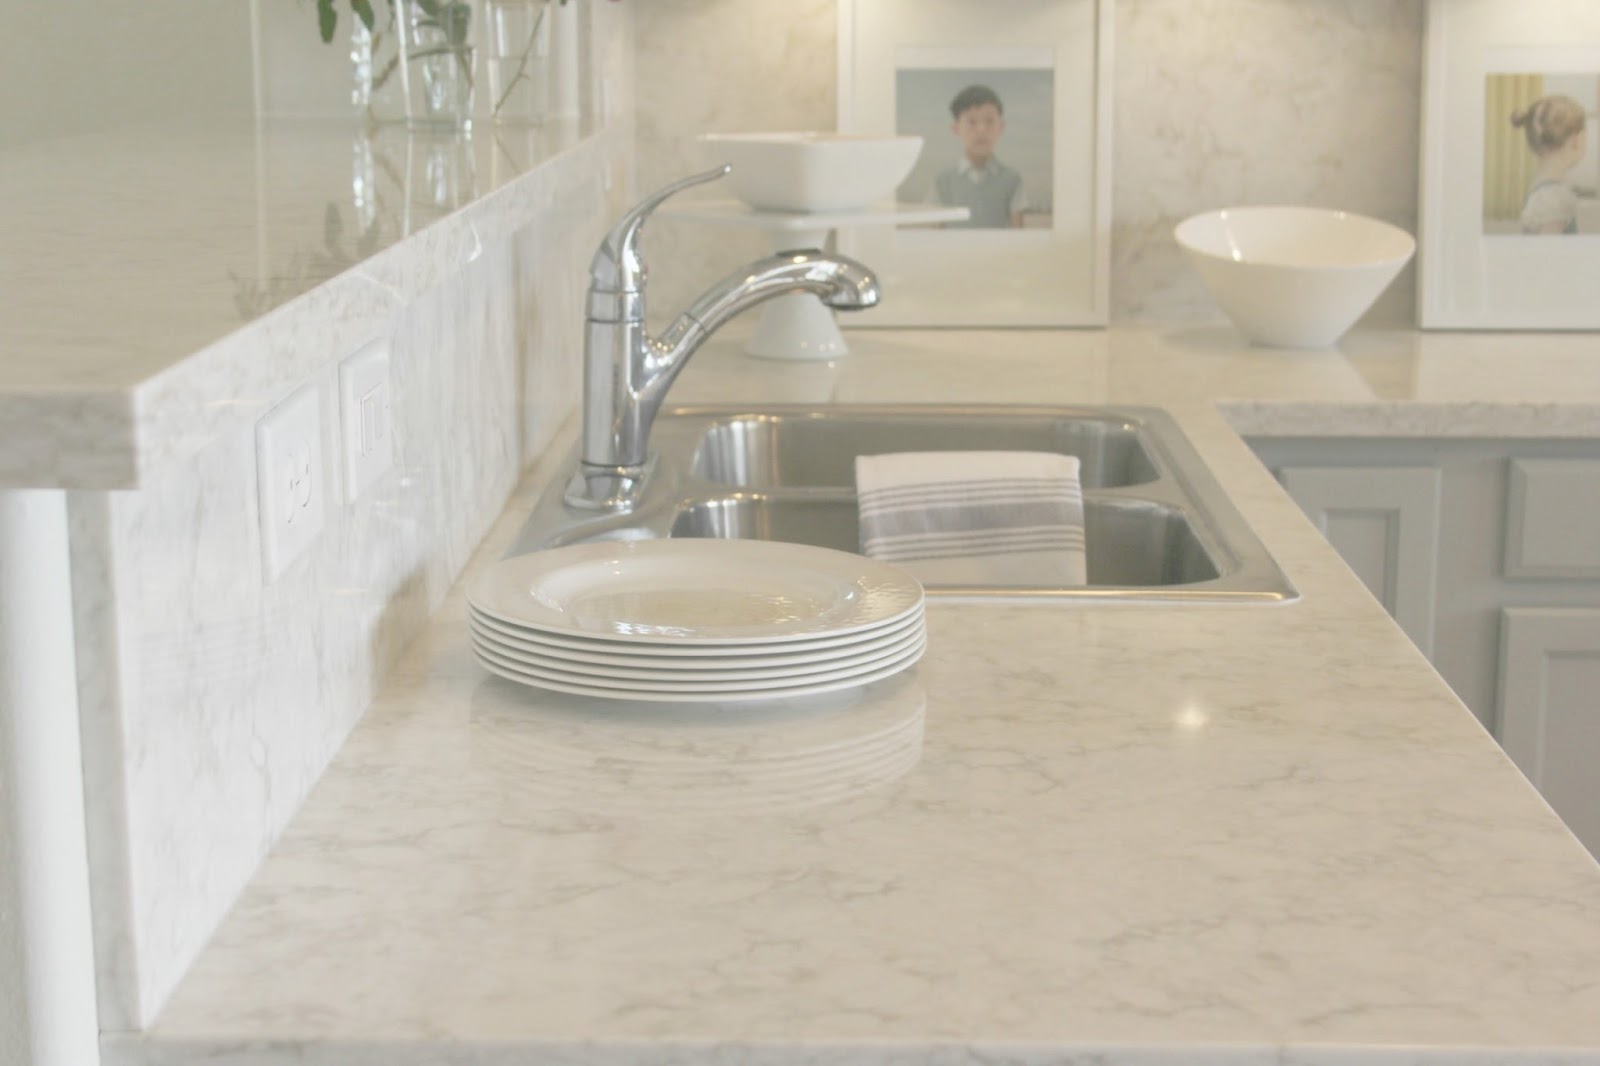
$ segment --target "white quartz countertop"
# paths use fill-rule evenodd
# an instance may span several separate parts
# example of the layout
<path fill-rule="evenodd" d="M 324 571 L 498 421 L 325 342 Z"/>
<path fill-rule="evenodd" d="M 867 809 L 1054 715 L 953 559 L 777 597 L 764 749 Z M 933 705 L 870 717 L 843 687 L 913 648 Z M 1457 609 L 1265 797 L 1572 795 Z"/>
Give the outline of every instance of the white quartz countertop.
<path fill-rule="evenodd" d="M 1594 337 L 1355 336 L 1339 352 L 1286 354 L 1241 348 L 1223 326 L 1167 331 L 849 333 L 853 354 L 835 365 L 761 363 L 722 337 L 694 358 L 674 398 L 701 401 L 931 401 L 1156 404 L 1168 408 L 1303 596 L 1288 606 L 930 604 L 928 656 L 901 678 L 803 708 L 699 710 L 595 705 L 491 679 L 471 659 L 461 589 L 505 550 L 553 463 L 534 471 L 421 642 L 414 646 L 151 1030 L 107 1039 L 109 1064 L 349 1065 L 553 1063 L 1600 1063 L 1600 869 L 1253 458 L 1238 433 L 1600 437 L 1600 358 Z"/>
<path fill-rule="evenodd" d="M 0 487 L 135 488 L 142 470 L 208 440 L 217 421 L 271 406 L 334 352 L 347 354 L 387 328 L 411 298 L 476 254 L 481 229 L 514 228 L 541 207 L 533 199 L 559 190 L 512 180 L 592 140 L 596 132 L 566 123 L 521 132 L 497 128 L 468 138 L 340 121 L 267 120 L 225 125 L 153 124 L 29 144 L 0 154 L 0 485 Z"/>

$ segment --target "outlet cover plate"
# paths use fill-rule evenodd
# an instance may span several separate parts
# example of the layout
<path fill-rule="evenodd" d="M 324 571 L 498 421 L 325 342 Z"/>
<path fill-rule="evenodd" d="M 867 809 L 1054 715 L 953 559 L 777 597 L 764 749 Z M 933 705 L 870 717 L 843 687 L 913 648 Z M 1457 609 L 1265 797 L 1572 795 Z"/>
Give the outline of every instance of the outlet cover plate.
<path fill-rule="evenodd" d="M 390 354 L 387 342 L 380 340 L 371 343 L 343 361 L 339 373 L 340 406 L 344 452 L 344 468 L 348 501 L 358 499 L 369 486 L 394 466 L 391 409 Z"/>
<path fill-rule="evenodd" d="M 323 463 L 320 402 L 316 385 L 304 386 L 261 418 L 256 427 L 257 476 L 264 582 L 273 583 L 315 539 L 325 521 L 326 471 Z"/>

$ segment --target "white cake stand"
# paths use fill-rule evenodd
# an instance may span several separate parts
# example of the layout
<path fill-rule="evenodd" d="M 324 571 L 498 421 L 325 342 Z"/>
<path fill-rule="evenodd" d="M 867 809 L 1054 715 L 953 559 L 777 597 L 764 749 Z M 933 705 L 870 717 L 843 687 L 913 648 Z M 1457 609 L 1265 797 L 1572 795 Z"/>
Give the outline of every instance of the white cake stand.
<path fill-rule="evenodd" d="M 969 209 L 888 202 L 855 211 L 806 213 L 757 210 L 737 200 L 671 205 L 661 213 L 689 221 L 749 226 L 768 232 L 774 252 L 804 248 L 824 248 L 829 233 L 839 227 L 923 224 L 965 220 Z M 790 360 L 833 360 L 849 352 L 831 310 L 814 295 L 802 292 L 780 296 L 765 302 L 755 331 L 745 349 L 748 354 L 764 358 Z"/>

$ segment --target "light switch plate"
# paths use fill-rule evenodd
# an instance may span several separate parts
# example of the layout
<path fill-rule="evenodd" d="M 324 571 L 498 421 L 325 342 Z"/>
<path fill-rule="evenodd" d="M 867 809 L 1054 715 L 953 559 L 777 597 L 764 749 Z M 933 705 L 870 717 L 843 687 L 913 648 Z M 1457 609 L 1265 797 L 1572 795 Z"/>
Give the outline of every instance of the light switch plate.
<path fill-rule="evenodd" d="M 326 476 L 322 450 L 320 401 L 315 385 L 309 385 L 297 391 L 263 417 L 256 426 L 258 491 L 264 582 L 273 583 L 314 540 L 323 526 L 325 514 Z"/>
<path fill-rule="evenodd" d="M 390 357 L 388 343 L 379 339 L 342 362 L 339 373 L 340 402 L 347 499 L 352 501 L 360 497 L 367 488 L 393 466 L 393 437 L 391 411 Z"/>

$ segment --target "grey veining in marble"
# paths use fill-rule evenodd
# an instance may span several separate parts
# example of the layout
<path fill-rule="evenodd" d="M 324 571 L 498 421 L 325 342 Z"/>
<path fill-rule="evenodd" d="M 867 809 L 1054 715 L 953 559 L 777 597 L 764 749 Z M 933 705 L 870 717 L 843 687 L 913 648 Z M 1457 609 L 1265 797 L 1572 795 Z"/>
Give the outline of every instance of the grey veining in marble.
<path fill-rule="evenodd" d="M 1215 406 L 1229 397 L 1328 395 L 1361 410 L 1375 395 L 1349 355 L 1243 349 L 1205 331 L 1116 329 L 1101 333 L 871 333 L 814 388 L 852 399 L 983 399 L 1166 405 L 1303 595 L 1287 607 L 1067 608 L 950 604 L 929 610 L 930 653 L 896 685 L 868 689 L 860 706 L 891 726 L 910 687 L 919 692 L 915 761 L 822 803 L 707 804 L 717 790 L 759 785 L 774 748 L 755 709 L 709 724 L 647 709 L 619 735 L 616 714 L 485 677 L 472 663 L 460 586 L 446 599 L 154 1027 L 107 1043 L 111 1063 L 258 1066 L 278 1055 L 323 1066 L 413 1062 L 792 1063 L 1592 1063 L 1600 1061 L 1600 870 L 1261 467 Z M 679 399 L 780 398 L 795 379 L 742 356 L 737 335 L 716 338 L 684 372 Z M 480 548 L 467 575 L 499 557 L 552 463 L 545 464 Z M 1419 355 L 1403 333 L 1354 338 L 1369 366 Z M 710 728 L 728 748 L 715 789 L 693 777 Z"/>

